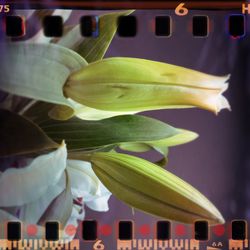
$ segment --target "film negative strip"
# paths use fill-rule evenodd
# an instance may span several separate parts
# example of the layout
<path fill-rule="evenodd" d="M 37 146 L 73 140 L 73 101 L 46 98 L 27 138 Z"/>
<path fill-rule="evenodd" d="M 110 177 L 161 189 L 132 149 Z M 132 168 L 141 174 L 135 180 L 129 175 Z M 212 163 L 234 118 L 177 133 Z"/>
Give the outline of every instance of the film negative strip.
<path fill-rule="evenodd" d="M 6 17 L 4 24 L 5 24 L 5 35 L 8 37 L 19 38 L 25 36 L 26 30 L 25 18 L 21 16 L 11 15 Z M 246 33 L 246 22 L 244 14 L 230 14 L 226 24 L 227 28 L 226 30 L 231 37 L 236 39 L 244 37 Z M 63 24 L 63 18 L 60 16 L 46 16 L 42 23 L 42 27 L 45 37 L 62 37 L 64 25 Z M 117 34 L 121 37 L 135 37 L 137 33 L 137 26 L 138 26 L 136 17 L 132 15 L 128 16 L 122 16 L 118 18 L 117 23 L 118 27 Z M 83 37 L 98 37 L 99 33 L 99 21 L 98 16 L 89 16 L 82 16 L 79 22 L 80 27 L 79 32 Z M 211 31 L 210 28 L 210 21 L 208 15 L 194 15 L 192 18 L 192 35 L 195 37 L 207 37 Z M 169 37 L 172 35 L 173 25 L 172 20 L 170 15 L 162 16 L 156 16 L 154 22 L 155 35 L 162 37 Z"/>
<path fill-rule="evenodd" d="M 131 247 L 141 241 L 134 237 L 136 228 L 137 227 L 133 221 L 120 221 L 113 226 L 109 225 L 99 225 L 98 221 L 94 220 L 84 220 L 81 224 L 81 231 L 79 235 L 82 242 L 95 242 L 103 236 L 110 237 L 115 233 L 122 246 L 124 244 Z M 183 244 L 184 240 L 174 241 L 177 243 L 173 243 L 172 234 L 172 225 L 170 221 L 157 221 L 155 226 L 151 227 L 148 225 L 140 226 L 139 232 L 142 237 L 148 234 L 152 231 L 155 241 L 164 241 L 168 242 L 169 246 L 178 247 Z M 35 225 L 29 225 L 25 228 L 22 228 L 21 222 L 17 221 L 7 222 L 6 229 L 6 241 L 2 241 L 1 247 L 4 247 L 4 244 L 10 244 L 14 242 L 17 244 L 23 244 L 22 239 L 22 235 L 25 230 L 28 235 L 35 236 L 38 231 Z M 231 248 L 238 246 L 240 247 L 239 243 L 235 245 L 235 242 L 240 241 L 244 241 L 245 245 L 248 246 L 247 235 L 247 222 L 243 220 L 235 220 L 231 222 L 230 234 L 228 234 L 228 238 L 232 241 Z M 197 246 L 199 242 L 208 242 L 210 238 L 210 230 L 208 221 L 196 221 L 193 226 L 192 232 L 193 238 L 189 243 L 191 243 Z M 60 236 L 60 223 L 56 221 L 48 221 L 45 223 L 44 242 L 59 242 Z M 186 238 L 184 244 L 187 245 L 189 232 L 187 232 L 187 227 L 174 227 L 175 233 L 174 235 L 181 235 Z M 212 234 L 217 236 L 226 233 L 225 226 L 217 227 L 212 227 Z M 141 248 L 149 247 L 148 245 L 156 244 L 154 241 L 139 244 L 142 244 Z M 65 230 L 66 234 L 71 235 L 72 233 L 73 229 L 68 226 Z M 77 230 L 75 226 L 74 230 Z"/>
<path fill-rule="evenodd" d="M 2 24 L 4 27 L 5 35 L 9 37 L 18 38 L 25 36 L 26 32 L 26 21 L 25 17 L 16 15 L 7 15 Z M 226 27 L 226 31 L 232 38 L 241 38 L 245 36 L 246 32 L 246 20 L 244 14 L 230 14 L 227 18 Z M 47 16 L 42 20 L 41 27 L 46 37 L 62 37 L 64 28 L 62 16 Z M 98 16 L 88 15 L 80 17 L 79 23 L 80 25 L 79 32 L 83 37 L 98 37 L 99 33 L 99 20 Z M 120 37 L 132 37 L 136 36 L 138 23 L 136 17 L 132 15 L 127 16 L 120 16 L 117 20 L 117 24 L 118 28 L 117 33 Z M 212 22 L 207 15 L 193 15 L 192 20 L 192 33 L 194 37 L 207 37 L 211 31 L 210 23 Z M 154 30 L 156 36 L 169 37 L 172 35 L 173 25 L 172 20 L 170 15 L 163 15 L 159 16 L 156 16 L 154 20 Z"/>
<path fill-rule="evenodd" d="M 0 174 L 0 250 L 15 249 L 140 250 L 197 249 L 216 250 L 249 249 L 250 192 L 249 149 L 249 58 L 250 54 L 249 31 L 250 2 L 242 1 L 187 1 L 183 2 L 167 1 L 27 1 L 15 0 L 0 4 Z"/>

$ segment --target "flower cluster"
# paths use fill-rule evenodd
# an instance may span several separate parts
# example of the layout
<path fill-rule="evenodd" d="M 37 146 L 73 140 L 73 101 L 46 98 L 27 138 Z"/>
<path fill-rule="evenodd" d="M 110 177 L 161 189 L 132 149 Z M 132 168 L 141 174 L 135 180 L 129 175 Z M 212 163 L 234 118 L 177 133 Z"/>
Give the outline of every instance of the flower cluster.
<path fill-rule="evenodd" d="M 1 121 L 0 130 L 0 222 L 7 220 L 21 220 L 24 224 L 37 224 L 41 232 L 35 237 L 42 237 L 44 223 L 51 219 L 60 221 L 64 229 L 69 223 L 77 226 L 78 220 L 83 220 L 85 216 L 85 206 L 100 212 L 108 211 L 108 201 L 112 193 L 119 199 L 129 205 L 150 214 L 190 224 L 197 219 L 207 219 L 211 224 L 224 223 L 223 217 L 214 205 L 203 195 L 191 185 L 164 169 L 167 162 L 169 148 L 195 140 L 198 135 L 194 132 L 174 127 L 155 119 L 136 114 L 148 110 L 189 108 L 196 107 L 217 113 L 224 109 L 230 109 L 228 101 L 222 94 L 227 88 L 228 76 L 214 76 L 178 66 L 144 59 L 119 57 L 103 59 L 117 28 L 117 16 L 128 15 L 133 11 L 123 11 L 100 15 L 100 33 L 98 38 L 84 38 L 80 36 L 79 26 L 66 26 L 63 38 L 54 39 L 46 38 L 39 28 L 24 41 L 6 41 L 1 60 L 0 90 L 3 95 L 0 112 Z M 117 148 L 133 152 L 146 152 L 153 149 L 162 155 L 162 161 L 153 163 L 137 157 L 117 152 Z M 65 22 L 71 14 L 71 10 L 48 11 L 36 10 L 22 13 L 28 18 L 28 22 L 39 20 L 48 13 L 62 15 Z M 63 238 L 71 238 L 63 233 Z"/>

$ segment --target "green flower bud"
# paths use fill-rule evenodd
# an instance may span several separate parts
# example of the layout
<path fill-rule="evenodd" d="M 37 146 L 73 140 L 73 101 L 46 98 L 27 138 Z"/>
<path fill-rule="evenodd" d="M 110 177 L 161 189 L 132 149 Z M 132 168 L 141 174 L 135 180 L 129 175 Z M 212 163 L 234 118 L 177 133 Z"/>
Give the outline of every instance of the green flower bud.
<path fill-rule="evenodd" d="M 141 59 L 131 58 L 121 58 L 109 58 L 92 63 L 85 67 L 71 74 L 64 86 L 64 94 L 75 101 L 89 107 L 105 111 L 128 112 L 139 112 L 149 110 L 154 110 L 172 108 L 178 108 L 197 107 L 218 113 L 221 109 L 226 108 L 230 109 L 229 103 L 222 94 L 228 87 L 227 81 L 229 76 L 221 77 L 206 74 L 196 71 L 177 66 L 164 63 Z"/>
<path fill-rule="evenodd" d="M 173 174 L 154 164 L 140 158 L 124 154 L 116 153 L 110 153 L 98 152 L 91 155 L 90 159 L 94 171 L 98 177 L 107 188 L 119 199 L 131 206 L 147 213 L 161 217 L 186 223 L 192 223 L 198 219 L 203 219 L 208 220 L 211 224 L 224 223 L 224 220 L 222 216 L 215 206 L 203 195 L 192 186 Z"/>

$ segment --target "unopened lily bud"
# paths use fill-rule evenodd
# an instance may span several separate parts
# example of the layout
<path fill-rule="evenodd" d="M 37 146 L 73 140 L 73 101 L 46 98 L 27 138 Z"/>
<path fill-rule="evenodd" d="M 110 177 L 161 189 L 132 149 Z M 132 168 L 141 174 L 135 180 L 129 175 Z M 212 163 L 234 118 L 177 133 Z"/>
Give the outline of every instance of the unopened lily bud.
<path fill-rule="evenodd" d="M 227 81 L 229 76 L 220 77 L 206 74 L 200 72 L 174 65 L 142 59 L 130 58 L 109 58 L 92 63 L 85 67 L 71 74 L 64 86 L 64 95 L 81 104 L 93 108 L 108 111 L 133 112 L 139 112 L 149 110 L 155 110 L 173 108 L 178 108 L 197 107 L 218 113 L 220 110 L 225 108 L 230 109 L 229 103 L 222 94 L 228 87 Z"/>
<path fill-rule="evenodd" d="M 203 195 L 193 187 L 173 174 L 154 164 L 143 159 L 124 154 L 107 152 L 100 152 L 96 153 L 93 153 L 90 159 L 94 171 L 103 184 L 118 198 L 131 206 L 147 213 L 161 217 L 186 223 L 192 223 L 198 219 L 203 219 L 208 220 L 211 224 L 224 223 L 224 220 L 222 216 L 215 206 Z"/>

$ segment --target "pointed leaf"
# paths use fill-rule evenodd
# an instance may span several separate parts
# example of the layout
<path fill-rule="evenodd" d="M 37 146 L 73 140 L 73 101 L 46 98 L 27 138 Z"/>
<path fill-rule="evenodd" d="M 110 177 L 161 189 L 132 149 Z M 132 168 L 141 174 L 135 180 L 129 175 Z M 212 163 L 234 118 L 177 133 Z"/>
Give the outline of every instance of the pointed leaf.
<path fill-rule="evenodd" d="M 83 38 L 80 33 L 80 26 L 78 25 L 75 27 L 57 42 L 57 44 L 70 48 L 74 50 L 80 54 L 88 63 L 93 62 L 99 60 L 103 58 L 116 32 L 117 28 L 117 19 L 119 16 L 132 14 L 133 10 L 117 12 L 101 15 L 99 19 L 99 36 L 97 37 Z"/>
<path fill-rule="evenodd" d="M 76 118 L 72 118 L 66 121 L 56 121 L 52 120 L 40 124 L 41 127 L 49 137 L 56 141 L 61 141 L 62 137 L 66 141 L 68 150 L 88 150 L 105 146 L 116 144 L 116 145 L 125 142 L 141 142 L 159 140 L 171 136 L 176 135 L 177 131 L 176 129 L 159 121 L 146 117 L 125 115 L 127 116 L 119 116 L 98 121 L 87 121 Z"/>
<path fill-rule="evenodd" d="M 172 137 L 177 136 L 182 131 L 155 119 L 137 115 L 124 115 L 110 118 L 98 121 L 88 121 L 75 118 L 65 121 L 60 121 L 50 120 L 40 123 L 40 126 L 49 137 L 56 141 L 66 140 L 68 150 L 88 151 L 109 146 L 119 146 L 124 149 L 139 152 L 144 152 L 154 148 L 154 146 L 158 146 L 158 148 L 171 146 L 168 142 L 168 138 L 173 143 Z M 187 131 L 190 133 L 189 141 L 195 139 L 197 135 L 191 131 Z M 179 138 L 179 144 L 183 143 Z M 157 145 L 159 141 L 161 145 Z M 186 143 L 188 140 L 184 139 Z"/>
<path fill-rule="evenodd" d="M 158 148 L 159 151 L 163 150 L 165 154 L 165 150 L 161 147 L 165 147 L 166 145 L 170 147 L 170 146 L 174 146 L 187 143 L 197 138 L 198 136 L 199 135 L 191 131 L 183 129 L 176 129 L 179 131 L 174 136 L 153 142 L 151 145 Z"/>
<path fill-rule="evenodd" d="M 134 11 L 129 10 L 129 11 L 118 12 L 104 15 L 100 18 L 99 36 L 96 38 L 88 38 L 83 41 L 76 49 L 77 52 L 81 55 L 90 63 L 90 62 L 94 62 L 103 58 L 116 32 L 117 28 L 117 18 L 120 16 L 124 15 L 128 15 Z"/>

